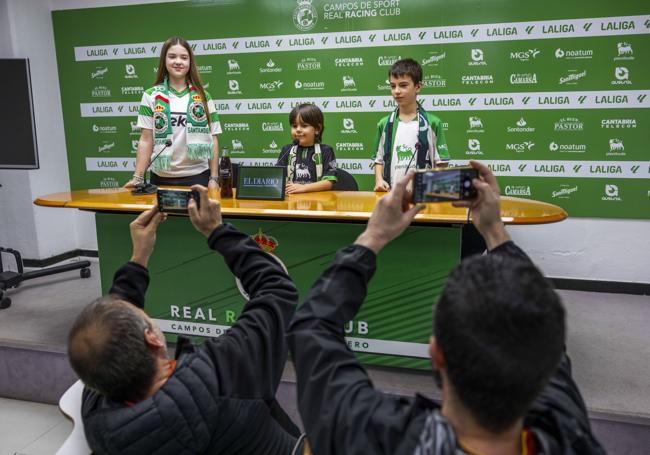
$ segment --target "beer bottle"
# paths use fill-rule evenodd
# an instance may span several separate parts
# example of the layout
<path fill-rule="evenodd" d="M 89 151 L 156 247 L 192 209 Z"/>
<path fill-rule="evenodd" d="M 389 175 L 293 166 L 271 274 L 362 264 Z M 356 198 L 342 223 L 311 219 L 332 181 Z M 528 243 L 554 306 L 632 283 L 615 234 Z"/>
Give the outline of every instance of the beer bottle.
<path fill-rule="evenodd" d="M 221 198 L 233 198 L 233 173 L 231 160 L 229 154 L 229 150 L 223 147 L 219 164 L 219 174 L 220 194 Z"/>

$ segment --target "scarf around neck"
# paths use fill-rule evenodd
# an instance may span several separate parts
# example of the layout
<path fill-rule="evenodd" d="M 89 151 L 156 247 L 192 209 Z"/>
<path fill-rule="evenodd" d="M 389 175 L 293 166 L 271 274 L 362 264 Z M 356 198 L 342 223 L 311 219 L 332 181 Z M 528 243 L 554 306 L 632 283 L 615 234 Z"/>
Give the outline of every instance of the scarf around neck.
<path fill-rule="evenodd" d="M 189 85 L 189 98 L 187 108 L 187 157 L 192 160 L 208 160 L 213 158 L 213 146 L 208 119 L 208 114 L 205 110 L 201 97 L 194 86 Z M 173 134 L 171 118 L 169 95 L 169 84 L 166 77 L 163 84 L 154 87 L 154 147 L 152 157 L 163 151 L 151 164 L 151 172 L 171 169 L 171 159 L 174 146 L 165 148 L 165 143 L 173 140 Z"/>

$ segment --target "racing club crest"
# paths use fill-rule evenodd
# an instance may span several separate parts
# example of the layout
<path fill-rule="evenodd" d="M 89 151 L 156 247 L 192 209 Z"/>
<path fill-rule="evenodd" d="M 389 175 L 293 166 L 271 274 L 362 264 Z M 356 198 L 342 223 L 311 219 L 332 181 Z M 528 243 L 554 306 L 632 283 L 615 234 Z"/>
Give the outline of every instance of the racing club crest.
<path fill-rule="evenodd" d="M 169 121 L 167 117 L 164 112 L 154 112 L 154 126 L 155 134 L 159 134 L 167 131 L 169 125 Z"/>
<path fill-rule="evenodd" d="M 193 102 L 189 109 L 190 116 L 195 123 L 200 123 L 206 121 L 206 114 L 204 106 L 201 102 Z"/>
<path fill-rule="evenodd" d="M 316 24 L 318 17 L 317 11 L 312 4 L 312 0 L 297 0 L 297 4 L 293 14 L 293 21 L 296 28 L 302 31 L 307 31 L 312 29 Z"/>

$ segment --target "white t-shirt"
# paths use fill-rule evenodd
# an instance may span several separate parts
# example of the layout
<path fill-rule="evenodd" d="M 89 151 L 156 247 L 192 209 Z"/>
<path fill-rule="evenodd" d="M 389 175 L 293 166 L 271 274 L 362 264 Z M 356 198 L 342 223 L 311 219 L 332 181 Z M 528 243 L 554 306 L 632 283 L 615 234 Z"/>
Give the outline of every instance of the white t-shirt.
<path fill-rule="evenodd" d="M 419 124 L 417 118 L 409 122 L 399 121 L 395 134 L 394 143 L 392 151 L 390 180 L 393 184 L 403 177 L 407 173 L 409 169 L 416 169 L 417 161 L 415 146 L 418 141 L 418 136 Z"/>
<path fill-rule="evenodd" d="M 187 109 L 189 101 L 189 89 L 178 92 L 170 88 L 169 93 L 170 111 L 172 126 L 172 145 L 171 166 L 168 171 L 160 171 L 156 174 L 162 177 L 185 177 L 200 174 L 209 168 L 208 160 L 190 160 L 187 156 L 187 134 L 186 130 L 187 122 Z M 153 117 L 154 97 L 152 89 L 148 89 L 143 94 L 140 106 L 137 124 L 138 127 L 153 130 Z M 210 115 L 212 135 L 220 134 L 222 131 L 216 110 L 209 94 L 205 91 Z"/>

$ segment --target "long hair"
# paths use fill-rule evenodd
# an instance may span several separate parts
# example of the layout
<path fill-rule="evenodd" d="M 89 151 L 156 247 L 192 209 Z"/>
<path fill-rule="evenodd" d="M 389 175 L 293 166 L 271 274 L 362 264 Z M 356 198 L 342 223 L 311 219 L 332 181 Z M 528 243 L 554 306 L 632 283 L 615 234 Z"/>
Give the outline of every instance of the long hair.
<path fill-rule="evenodd" d="M 167 39 L 163 45 L 160 53 L 158 69 L 154 85 L 160 85 L 168 76 L 168 72 L 166 66 L 166 55 L 170 47 L 177 44 L 183 46 L 188 52 L 190 59 L 190 67 L 185 79 L 190 85 L 194 86 L 196 90 L 201 97 L 208 121 L 208 125 L 211 125 L 210 116 L 210 111 L 208 107 L 207 99 L 205 93 L 197 68 L 194 54 L 190 45 L 183 37 L 175 36 Z"/>

